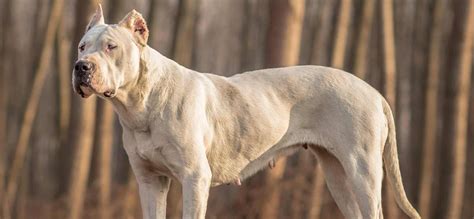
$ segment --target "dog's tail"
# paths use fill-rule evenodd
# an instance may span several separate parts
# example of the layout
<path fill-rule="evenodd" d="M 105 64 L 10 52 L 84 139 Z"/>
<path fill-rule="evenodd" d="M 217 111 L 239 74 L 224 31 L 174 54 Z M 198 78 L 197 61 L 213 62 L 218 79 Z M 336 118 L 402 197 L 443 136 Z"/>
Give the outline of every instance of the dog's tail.
<path fill-rule="evenodd" d="M 418 219 L 421 217 L 419 215 L 407 198 L 402 181 L 399 166 L 399 161 L 397 151 L 396 136 L 396 132 L 392 112 L 388 103 L 383 99 L 383 110 L 387 120 L 388 126 L 388 136 L 385 145 L 383 153 L 384 166 L 386 171 L 387 178 L 391 188 L 394 193 L 397 202 L 400 207 L 410 218 L 414 219 Z"/>

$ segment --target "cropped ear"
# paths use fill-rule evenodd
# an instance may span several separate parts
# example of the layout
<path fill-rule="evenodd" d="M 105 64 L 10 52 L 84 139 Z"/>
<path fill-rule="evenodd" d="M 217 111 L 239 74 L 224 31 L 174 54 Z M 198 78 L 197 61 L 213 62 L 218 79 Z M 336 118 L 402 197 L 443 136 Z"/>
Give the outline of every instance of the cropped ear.
<path fill-rule="evenodd" d="M 86 32 L 96 25 L 100 24 L 104 24 L 104 20 L 102 7 L 101 4 L 98 4 L 98 8 L 97 8 L 95 13 L 92 17 L 89 23 L 86 28 Z"/>
<path fill-rule="evenodd" d="M 133 10 L 127 14 L 119 23 L 118 25 L 130 30 L 134 38 L 140 45 L 145 46 L 147 43 L 148 38 L 149 34 L 149 31 L 147 27 L 145 19 L 143 18 L 141 14 L 134 10 Z"/>

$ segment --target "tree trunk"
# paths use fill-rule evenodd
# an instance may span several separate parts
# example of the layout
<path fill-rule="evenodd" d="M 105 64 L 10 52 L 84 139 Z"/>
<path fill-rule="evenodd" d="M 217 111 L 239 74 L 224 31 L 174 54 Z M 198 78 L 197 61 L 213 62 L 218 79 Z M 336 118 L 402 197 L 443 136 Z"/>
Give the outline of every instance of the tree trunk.
<path fill-rule="evenodd" d="M 58 31 L 54 31 L 54 43 L 51 45 L 53 49 L 51 59 L 46 71 L 50 72 L 46 78 L 41 93 L 40 100 L 36 114 L 29 143 L 30 152 L 27 153 L 35 156 L 28 156 L 31 160 L 27 162 L 31 165 L 28 168 L 30 173 L 34 173 L 29 176 L 30 181 L 24 185 L 34 185 L 28 190 L 31 194 L 31 198 L 44 200 L 46 202 L 54 200 L 58 190 L 59 185 L 55 169 L 59 164 L 57 157 L 57 153 L 60 147 L 59 136 L 59 128 L 57 122 L 59 118 L 59 108 L 57 107 L 59 102 L 57 92 L 58 79 L 56 59 L 57 53 L 56 44 Z M 32 24 L 38 33 L 42 36 L 46 27 L 51 5 L 37 2 L 35 20 Z M 51 210 L 46 207 L 39 210 L 37 215 L 44 215 L 44 217 L 51 217 Z M 59 23 L 61 23 L 64 6 L 61 12 L 57 29 L 59 29 Z M 37 51 L 41 51 L 39 46 L 35 46 Z"/>
<path fill-rule="evenodd" d="M 71 62 L 69 58 L 71 53 L 71 40 L 66 34 L 66 26 L 64 18 L 64 14 L 62 19 L 61 19 L 57 33 L 57 60 L 58 64 L 59 90 L 59 121 L 60 141 L 61 145 L 65 145 L 69 132 L 68 134 L 70 120 L 71 102 L 71 83 L 70 64 Z"/>
<path fill-rule="evenodd" d="M 474 96 L 474 90 L 472 85 L 471 87 L 469 116 L 468 142 L 467 143 L 466 155 L 470 155 L 474 154 Z M 468 218 L 474 214 L 474 208 L 468 206 L 474 206 L 474 187 L 470 186 L 465 186 L 464 199 L 463 206 L 464 204 L 463 210 L 463 214 L 462 212 L 461 218 Z M 474 156 L 467 156 L 466 162 L 466 166 L 465 185 L 474 185 L 474 171 L 468 171 L 474 169 Z"/>
<path fill-rule="evenodd" d="M 94 95 L 87 99 L 81 100 L 77 109 L 77 123 L 75 129 L 81 131 L 75 134 L 74 143 L 75 155 L 73 161 L 72 169 L 70 177 L 70 184 L 68 194 L 68 218 L 77 219 L 81 217 L 87 185 L 91 160 L 91 155 L 94 141 L 96 109 L 96 96 Z M 82 2 L 76 4 L 82 4 L 77 6 L 77 16 L 75 25 L 75 41 L 72 43 L 77 43 L 84 33 L 89 17 L 97 6 L 98 2 L 94 0 L 90 0 Z"/>
<path fill-rule="evenodd" d="M 268 6 L 269 4 L 268 0 L 260 0 L 256 1 L 252 0 L 248 0 L 244 3 L 245 5 L 245 13 L 243 17 L 244 20 L 243 23 L 248 24 L 244 28 L 241 57 L 242 62 L 241 63 L 242 71 L 254 70 L 263 68 L 265 63 L 265 48 L 267 29 L 269 22 L 269 10 Z"/>
<path fill-rule="evenodd" d="M 101 116 L 99 120 L 99 129 L 98 131 L 100 152 L 99 153 L 100 158 L 99 165 L 99 200 L 100 218 L 107 219 L 111 217 L 110 207 L 110 196 L 111 194 L 110 189 L 112 185 L 111 182 L 111 161 L 113 140 L 113 136 L 114 132 L 113 130 L 115 117 L 114 114 L 113 107 L 109 101 L 103 101 L 101 108 Z"/>
<path fill-rule="evenodd" d="M 418 80 L 416 84 L 421 84 L 416 87 L 413 86 L 413 75 L 425 76 L 425 72 L 413 73 L 413 48 L 416 48 L 413 38 L 415 31 L 415 23 L 413 21 L 416 16 L 416 1 L 406 0 L 394 1 L 394 25 L 396 28 L 394 35 L 397 51 L 396 56 L 397 63 L 396 86 L 397 105 L 395 106 L 397 142 L 398 150 L 400 155 L 400 167 L 405 187 L 405 191 L 409 199 L 415 201 L 418 182 L 420 173 L 418 168 L 412 168 L 419 165 L 420 149 L 421 142 L 415 146 L 412 142 L 412 136 L 422 136 L 422 128 L 418 129 L 414 129 L 410 124 L 414 119 L 412 108 L 423 108 L 424 104 L 421 100 L 415 104 L 411 102 L 413 97 L 412 92 L 418 88 L 420 91 L 424 91 L 424 80 Z"/>
<path fill-rule="evenodd" d="M 8 65 L 8 61 L 7 57 L 9 56 L 7 48 L 8 48 L 6 39 L 8 31 L 3 31 L 0 33 L 1 37 L 0 60 L 1 65 L 0 80 L 0 86 L 2 87 L 0 93 L 0 152 L 3 152 L 0 156 L 0 197 L 3 197 L 4 193 L 4 186 L 6 171 L 6 164 L 7 142 L 7 117 L 8 107 L 9 97 L 8 99 L 9 88 L 8 77 L 7 72 L 9 72 L 6 66 Z M 2 5 L 2 20 L 0 24 L 2 29 L 7 27 L 10 15 L 9 11 L 11 4 L 11 0 L 6 0 Z M 3 206 L 3 198 L 0 198 L 0 206 Z M 0 215 L 2 215 L 2 211 L 0 208 Z"/>
<path fill-rule="evenodd" d="M 333 49 L 333 53 L 331 61 L 331 66 L 340 69 L 344 69 L 344 63 L 347 40 L 348 31 L 349 27 L 349 20 L 351 13 L 351 0 L 341 0 L 340 8 L 339 11 L 339 15 L 337 23 L 337 27 L 334 45 Z"/>
<path fill-rule="evenodd" d="M 456 90 L 453 115 L 453 121 L 452 128 L 454 131 L 452 146 L 452 164 L 451 185 L 448 200 L 448 208 L 446 218 L 460 218 L 463 204 L 464 182 L 466 155 L 467 123 L 468 119 L 468 111 L 470 88 L 473 51 L 474 29 L 474 0 L 469 0 L 464 10 L 467 10 L 465 14 L 465 20 L 461 43 L 459 44 L 460 48 L 459 62 L 457 68 L 459 72 L 456 78 Z"/>
<path fill-rule="evenodd" d="M 418 204 L 420 212 L 420 216 L 423 218 L 430 218 L 430 210 L 432 195 L 432 184 L 434 169 L 434 165 L 436 154 L 436 141 L 438 122 L 437 124 L 438 114 L 438 92 L 440 73 L 441 53 L 444 13 L 445 15 L 446 5 L 444 0 L 437 0 L 435 4 L 431 34 L 428 65 L 425 109 L 423 150 L 423 154 L 421 170 L 421 180 L 419 186 L 419 200 Z"/>
<path fill-rule="evenodd" d="M 323 199 L 324 187 L 325 189 L 324 173 L 322 169 L 320 164 L 319 163 L 315 169 L 313 186 L 311 194 L 311 207 L 309 211 L 309 218 L 319 219 L 321 215 L 321 211 Z"/>
<path fill-rule="evenodd" d="M 300 43 L 303 23 L 305 2 L 304 0 L 275 0 L 270 2 L 270 24 L 267 37 L 266 66 L 269 67 L 274 67 L 296 65 L 298 64 L 299 57 Z M 265 179 L 266 186 L 265 188 L 266 202 L 265 200 L 262 205 L 261 218 L 276 218 L 278 215 L 280 196 L 281 189 L 278 188 L 278 183 L 282 178 L 286 164 L 286 159 L 284 158 L 278 162 L 274 169 L 266 174 Z"/>
<path fill-rule="evenodd" d="M 193 67 L 197 70 L 203 72 L 211 72 L 219 75 L 230 76 L 241 71 L 241 65 L 242 41 L 241 36 L 244 29 L 244 25 L 242 21 L 243 7 L 243 0 L 226 1 L 204 0 L 200 0 L 198 19 L 196 23 L 195 36 L 193 50 Z"/>
<path fill-rule="evenodd" d="M 193 37 L 194 39 L 195 26 L 195 22 L 198 10 L 198 5 L 197 0 L 181 0 L 180 2 L 176 25 L 175 30 L 175 40 L 173 43 L 173 57 L 175 61 L 184 66 L 189 67 L 192 65 L 192 59 L 194 44 Z"/>
<path fill-rule="evenodd" d="M 393 4 L 392 0 L 386 0 L 381 3 L 381 8 L 383 25 L 383 41 L 384 63 L 384 90 L 385 98 L 392 108 L 392 112 L 396 112 L 395 108 L 396 104 L 396 62 L 395 49 L 394 36 L 393 13 Z M 385 181 L 384 188 L 385 186 L 384 192 L 386 203 L 385 207 L 386 211 L 387 218 L 392 219 L 399 218 L 399 211 L 394 197 L 393 192 Z"/>
<path fill-rule="evenodd" d="M 63 0 L 54 0 L 51 12 L 49 17 L 42 50 L 39 60 L 39 64 L 35 76 L 34 81 L 23 118 L 23 121 L 17 143 L 15 154 L 11 168 L 5 196 L 3 198 L 3 209 L 4 213 L 10 209 L 11 209 L 15 199 L 15 195 L 17 191 L 18 180 L 24 165 L 26 153 L 27 153 L 31 131 L 38 106 L 40 95 L 48 72 L 47 71 L 52 56 L 54 39 L 63 8 Z M 10 215 L 4 215 L 5 219 Z"/>
<path fill-rule="evenodd" d="M 128 219 L 137 218 L 136 214 L 138 209 L 137 203 L 139 202 L 138 197 L 138 191 L 137 184 L 135 176 L 131 170 L 129 173 L 129 178 L 127 182 L 126 190 L 126 194 L 124 200 L 121 215 L 123 215 L 125 219 Z M 176 217 L 172 217 L 166 216 L 170 218 L 174 218 Z"/>
<path fill-rule="evenodd" d="M 69 191 L 68 214 L 68 218 L 75 219 L 81 218 L 82 211 L 85 195 L 87 191 L 87 184 L 89 173 L 89 169 L 91 161 L 91 156 L 94 139 L 94 129 L 96 110 L 96 96 L 94 95 L 85 100 L 84 100 L 80 107 L 80 118 L 78 126 L 78 130 L 81 130 L 77 137 L 74 148 L 76 149 L 76 154 L 75 154 L 73 167 L 71 173 L 71 183 Z"/>
<path fill-rule="evenodd" d="M 336 11 L 336 6 L 337 1 L 331 0 L 324 0 L 321 4 L 320 14 L 320 19 L 316 26 L 317 31 L 314 39 L 311 57 L 311 64 L 324 65 L 330 65 L 329 55 L 331 50 L 330 46 L 332 42 L 331 39 L 333 38 L 331 34 L 333 32 L 334 20 L 333 18 Z"/>
<path fill-rule="evenodd" d="M 367 59 L 371 32 L 372 28 L 374 11 L 376 2 L 373 0 L 365 0 L 364 5 L 362 11 L 362 15 L 361 24 L 358 36 L 357 43 L 356 53 L 355 58 L 354 71 L 355 75 L 364 80 L 367 70 Z"/>
<path fill-rule="evenodd" d="M 305 0 L 277 0 L 270 2 L 270 24 L 267 37 L 266 67 L 276 67 L 296 65 L 298 64 L 299 57 L 300 43 L 304 14 Z"/>
<path fill-rule="evenodd" d="M 159 1 L 153 0 L 149 2 L 149 7 L 150 9 L 147 20 L 147 24 L 150 31 L 150 35 L 148 43 L 151 47 L 157 50 L 162 54 L 168 57 L 172 57 L 173 53 L 173 41 L 175 37 L 176 28 L 180 28 L 177 24 L 178 16 L 181 13 L 186 13 L 179 9 L 179 1 L 173 0 L 163 0 Z M 195 17 L 191 17 L 191 22 L 193 22 Z"/>
<path fill-rule="evenodd" d="M 31 165 L 26 165 L 25 169 L 28 171 L 24 171 L 20 174 L 22 174 L 20 182 L 21 184 L 18 189 L 16 209 L 15 216 L 14 218 L 21 219 L 27 219 L 28 217 L 28 210 L 29 192 L 29 188 L 30 180 L 29 171 L 27 170 L 31 169 Z M 51 212 L 47 212 L 43 211 L 38 215 L 49 217 Z M 31 160 L 31 153 L 28 153 L 26 160 L 27 162 Z M 42 213 L 47 213 L 45 214 Z"/>

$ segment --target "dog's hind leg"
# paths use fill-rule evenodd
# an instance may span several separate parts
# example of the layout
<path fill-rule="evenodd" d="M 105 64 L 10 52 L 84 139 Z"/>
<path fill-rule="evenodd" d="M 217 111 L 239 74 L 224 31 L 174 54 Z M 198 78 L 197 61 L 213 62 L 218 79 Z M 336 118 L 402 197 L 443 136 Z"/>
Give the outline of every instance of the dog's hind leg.
<path fill-rule="evenodd" d="M 311 150 L 313 151 L 317 158 L 324 172 L 326 182 L 331 194 L 342 213 L 346 218 L 362 218 L 362 215 L 359 209 L 358 202 L 351 188 L 350 184 L 350 180 L 348 180 L 345 172 L 343 167 L 339 161 L 330 153 L 324 149 L 316 146 L 311 146 Z"/>
<path fill-rule="evenodd" d="M 350 162 L 348 156 L 342 157 L 348 159 L 342 162 L 347 173 L 346 178 L 351 186 L 358 203 L 363 218 L 383 218 L 381 204 L 381 193 L 383 173 L 382 164 L 382 157 L 379 150 L 374 150 L 372 151 L 365 151 L 354 154 L 350 157 L 351 161 Z"/>

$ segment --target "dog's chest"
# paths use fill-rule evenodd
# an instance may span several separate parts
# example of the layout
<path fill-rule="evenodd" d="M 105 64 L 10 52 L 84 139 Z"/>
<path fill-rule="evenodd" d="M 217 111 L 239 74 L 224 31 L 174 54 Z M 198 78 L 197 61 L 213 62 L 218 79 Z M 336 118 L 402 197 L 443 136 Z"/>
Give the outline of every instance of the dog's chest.
<path fill-rule="evenodd" d="M 148 131 L 144 132 L 140 132 L 136 131 L 135 133 L 134 131 L 134 137 L 137 144 L 136 145 L 136 150 L 139 156 L 143 158 L 144 159 L 149 159 L 149 157 L 147 155 L 151 153 L 154 149 L 155 148 L 152 141 L 150 133 Z"/>
<path fill-rule="evenodd" d="M 148 169 L 161 175 L 172 176 L 172 173 L 164 162 L 165 159 L 163 158 L 162 151 L 163 148 L 159 145 L 155 144 L 152 139 L 150 132 L 134 132 L 134 138 L 136 142 L 135 147 L 136 147 L 136 151 L 138 155 L 144 162 L 148 164 Z"/>

